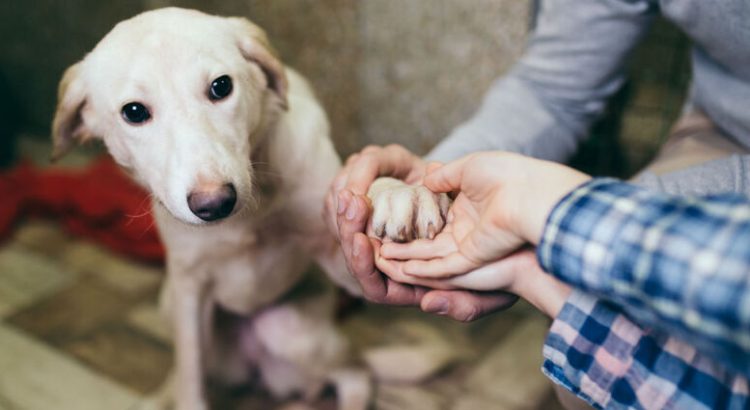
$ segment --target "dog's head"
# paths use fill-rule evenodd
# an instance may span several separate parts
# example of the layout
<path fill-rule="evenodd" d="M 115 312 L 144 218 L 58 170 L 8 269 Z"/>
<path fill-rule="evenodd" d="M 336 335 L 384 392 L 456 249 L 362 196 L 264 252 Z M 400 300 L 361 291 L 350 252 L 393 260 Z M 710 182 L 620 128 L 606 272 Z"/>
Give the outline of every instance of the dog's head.
<path fill-rule="evenodd" d="M 224 218 L 246 205 L 252 193 L 253 172 L 250 160 L 252 147 L 286 106 L 287 81 L 283 67 L 270 47 L 263 31 L 245 19 L 210 16 L 197 11 L 169 8 L 144 13 L 118 24 L 84 59 L 67 70 L 60 83 L 57 109 L 53 123 L 54 159 L 60 157 L 76 143 L 93 138 L 101 138 L 116 161 L 130 172 L 179 220 L 197 224 Z"/>

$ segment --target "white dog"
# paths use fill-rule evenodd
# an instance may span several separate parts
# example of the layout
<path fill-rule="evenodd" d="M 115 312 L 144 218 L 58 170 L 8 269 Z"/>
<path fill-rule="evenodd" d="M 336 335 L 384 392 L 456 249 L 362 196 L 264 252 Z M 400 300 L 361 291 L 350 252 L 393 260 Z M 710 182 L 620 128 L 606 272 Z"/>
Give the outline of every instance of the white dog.
<path fill-rule="evenodd" d="M 270 47 L 262 30 L 245 19 L 216 17 L 194 11 L 171 8 L 147 12 L 117 25 L 82 61 L 68 68 L 60 84 L 58 106 L 53 125 L 54 159 L 64 154 L 74 143 L 100 137 L 116 161 L 153 194 L 153 211 L 167 252 L 167 275 L 160 304 L 172 327 L 175 350 L 175 369 L 169 385 L 173 400 L 158 401 L 158 406 L 182 409 L 207 409 L 204 380 L 209 374 L 234 383 L 244 381 L 256 369 L 262 383 L 278 398 L 300 393 L 303 398 L 314 398 L 327 382 L 336 385 L 340 409 L 366 408 L 369 394 L 367 375 L 350 367 L 346 341 L 333 326 L 333 291 L 294 291 L 311 259 L 318 263 L 334 281 L 355 295 L 361 291 L 346 271 L 341 254 L 321 217 L 325 194 L 341 163 L 330 141 L 326 117 L 304 79 L 281 64 Z M 372 194 L 383 233 L 396 239 L 407 228 L 424 236 L 442 228 L 444 217 L 437 196 L 388 178 L 377 183 L 380 188 Z M 220 329 L 215 322 L 217 311 L 231 312 L 232 327 Z M 399 216 L 390 217 L 391 209 L 400 208 Z M 421 207 L 418 218 L 411 217 Z"/>

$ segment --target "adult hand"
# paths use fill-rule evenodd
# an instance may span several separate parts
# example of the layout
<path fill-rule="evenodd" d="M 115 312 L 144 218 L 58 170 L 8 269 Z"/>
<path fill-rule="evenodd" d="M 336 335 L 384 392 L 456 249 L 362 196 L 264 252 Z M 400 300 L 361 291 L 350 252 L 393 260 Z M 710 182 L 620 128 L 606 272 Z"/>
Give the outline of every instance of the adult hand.
<path fill-rule="evenodd" d="M 381 244 L 379 240 L 367 237 L 364 233 L 369 217 L 369 204 L 365 195 L 357 195 L 344 188 L 339 195 L 339 201 L 346 205 L 336 212 L 336 223 L 340 239 L 347 263 L 347 267 L 360 284 L 365 298 L 376 303 L 401 306 L 420 306 L 423 311 L 448 316 L 456 320 L 471 321 L 490 313 L 510 307 L 517 300 L 516 296 L 501 292 L 479 292 L 455 290 L 434 290 L 420 286 L 416 286 L 395 281 L 382 274 L 375 266 L 374 261 Z"/>
<path fill-rule="evenodd" d="M 379 177 L 386 176 L 403 180 L 410 184 L 420 183 L 426 171 L 427 166 L 424 160 L 399 145 L 389 145 L 384 147 L 374 146 L 368 146 L 361 151 L 350 156 L 333 181 L 326 196 L 324 211 L 324 216 L 331 232 L 339 238 L 341 226 L 336 216 L 345 211 L 349 203 L 351 195 L 341 199 L 342 191 L 347 190 L 350 194 L 363 196 L 367 194 L 371 184 Z M 352 244 L 346 244 L 342 242 L 342 246 L 349 246 Z"/>
<path fill-rule="evenodd" d="M 384 147 L 372 146 L 364 148 L 360 153 L 354 154 L 347 159 L 346 163 L 334 180 L 327 194 L 324 210 L 324 217 L 333 235 L 338 238 L 350 273 L 360 282 L 366 299 L 379 303 L 398 305 L 417 305 L 426 290 L 409 286 L 404 286 L 386 279 L 375 269 L 372 257 L 374 248 L 364 233 L 371 213 L 369 201 L 366 194 L 374 180 L 382 175 L 402 179 L 409 183 L 420 182 L 426 171 L 426 164 L 422 159 L 397 144 Z"/>
<path fill-rule="evenodd" d="M 408 260 L 400 269 L 408 275 L 443 278 L 472 272 L 515 251 L 525 242 L 538 243 L 548 215 L 554 206 L 563 196 L 591 177 L 562 165 L 504 152 L 489 152 L 470 155 L 441 167 L 433 169 L 424 178 L 424 185 L 435 192 L 459 191 L 449 212 L 445 229 L 432 240 L 420 240 L 404 244 L 388 243 L 381 248 L 383 258 Z"/>

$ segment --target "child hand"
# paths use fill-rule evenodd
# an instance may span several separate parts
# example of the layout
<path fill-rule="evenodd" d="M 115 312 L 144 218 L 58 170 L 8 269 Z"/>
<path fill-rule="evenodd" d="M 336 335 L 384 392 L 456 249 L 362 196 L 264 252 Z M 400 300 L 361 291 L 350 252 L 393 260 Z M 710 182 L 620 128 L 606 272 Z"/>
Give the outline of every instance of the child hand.
<path fill-rule="evenodd" d="M 431 167 L 424 179 L 425 186 L 435 192 L 459 192 L 449 211 L 445 229 L 432 240 L 419 240 L 404 244 L 389 243 L 382 246 L 380 253 L 383 258 L 406 260 L 401 268 L 404 274 L 423 277 L 444 278 L 467 273 L 502 258 L 517 249 L 526 242 L 538 243 L 548 215 L 563 196 L 591 177 L 562 165 L 504 152 L 487 152 L 470 155 L 443 166 Z"/>

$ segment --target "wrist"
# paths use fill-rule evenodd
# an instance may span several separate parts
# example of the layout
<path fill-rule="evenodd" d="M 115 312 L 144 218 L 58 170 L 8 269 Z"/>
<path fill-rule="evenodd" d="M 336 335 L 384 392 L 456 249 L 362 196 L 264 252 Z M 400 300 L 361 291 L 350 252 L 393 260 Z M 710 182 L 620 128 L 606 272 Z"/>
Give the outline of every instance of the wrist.
<path fill-rule="evenodd" d="M 556 164 L 550 164 L 550 168 L 542 175 L 535 176 L 535 181 L 531 181 L 527 186 L 534 191 L 524 196 L 526 202 L 521 208 L 522 215 L 519 219 L 521 226 L 521 236 L 526 240 L 535 245 L 539 243 L 544 232 L 549 215 L 564 197 L 591 178 L 590 176 L 562 165 Z"/>
<path fill-rule="evenodd" d="M 532 269 L 521 275 L 514 287 L 513 292 L 524 299 L 544 314 L 553 319 L 557 316 L 564 305 L 572 290 L 571 287 L 543 271 L 537 265 L 536 269 Z"/>

